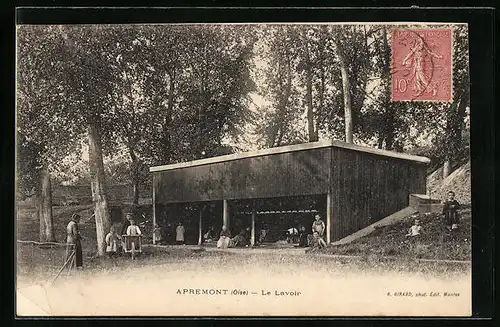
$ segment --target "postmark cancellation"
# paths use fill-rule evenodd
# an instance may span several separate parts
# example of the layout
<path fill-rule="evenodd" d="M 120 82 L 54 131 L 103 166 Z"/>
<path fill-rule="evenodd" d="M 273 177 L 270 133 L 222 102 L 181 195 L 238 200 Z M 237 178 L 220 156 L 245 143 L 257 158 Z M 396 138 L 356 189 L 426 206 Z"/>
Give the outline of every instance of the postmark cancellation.
<path fill-rule="evenodd" d="M 448 102 L 452 101 L 453 95 L 453 30 L 449 28 L 398 28 L 392 30 L 391 39 L 392 62 L 391 101 L 425 101 Z"/>

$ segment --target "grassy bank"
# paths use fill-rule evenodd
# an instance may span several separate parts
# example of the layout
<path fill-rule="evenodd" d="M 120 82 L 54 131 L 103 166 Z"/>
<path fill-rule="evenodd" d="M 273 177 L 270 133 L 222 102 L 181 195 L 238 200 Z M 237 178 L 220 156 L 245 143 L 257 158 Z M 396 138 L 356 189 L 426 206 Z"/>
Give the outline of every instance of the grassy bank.
<path fill-rule="evenodd" d="M 469 206 L 460 210 L 460 222 L 458 230 L 451 232 L 446 229 L 443 224 L 438 213 L 418 214 L 408 217 L 397 223 L 389 226 L 385 226 L 377 229 L 372 233 L 348 244 L 334 246 L 330 246 L 324 249 L 313 251 L 321 253 L 342 255 L 373 256 L 393 256 L 410 259 L 463 260 L 471 260 L 471 211 Z M 415 219 L 419 219 L 422 227 L 422 234 L 415 237 L 406 237 L 407 230 L 413 223 Z"/>

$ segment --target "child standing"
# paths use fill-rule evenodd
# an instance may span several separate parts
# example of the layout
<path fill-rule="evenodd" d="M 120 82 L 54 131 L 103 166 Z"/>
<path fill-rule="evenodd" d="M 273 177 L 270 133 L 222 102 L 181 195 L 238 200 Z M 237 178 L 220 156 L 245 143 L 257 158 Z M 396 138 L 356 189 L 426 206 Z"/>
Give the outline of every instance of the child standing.
<path fill-rule="evenodd" d="M 130 220 L 130 226 L 128 226 L 126 233 L 127 236 L 141 236 L 141 234 L 142 234 L 140 229 L 139 226 L 135 225 L 135 221 L 134 220 Z M 127 238 L 126 241 L 126 249 L 132 249 L 132 243 L 134 242 L 131 238 Z M 134 244 L 137 250 L 138 245 Z"/>
<path fill-rule="evenodd" d="M 110 257 L 111 257 L 117 254 L 119 242 L 121 238 L 117 233 L 115 227 L 111 227 L 110 232 L 107 234 L 105 239 L 107 244 L 106 251 Z"/>
<path fill-rule="evenodd" d="M 154 229 L 153 230 L 153 240 L 154 244 L 158 243 L 159 245 L 162 241 L 161 229 L 158 224 L 156 224 Z"/>
<path fill-rule="evenodd" d="M 447 200 L 444 201 L 443 206 L 443 210 L 442 212 L 445 224 L 448 230 L 454 230 L 458 228 L 459 217 L 458 210 L 460 205 L 456 199 L 455 201 L 455 194 L 453 191 L 449 191 Z"/>
<path fill-rule="evenodd" d="M 185 236 L 185 229 L 182 223 L 183 222 L 179 222 L 179 223 L 176 229 L 176 243 L 184 245 L 185 243 L 184 234 Z"/>
<path fill-rule="evenodd" d="M 322 238 L 325 230 L 325 224 L 322 219 L 321 221 L 321 216 L 318 214 L 315 215 L 315 220 L 312 225 L 312 232 L 318 232 L 319 236 Z"/>
<path fill-rule="evenodd" d="M 130 220 L 130 226 L 128 226 L 126 233 L 127 235 L 132 236 L 139 236 L 141 235 L 141 231 L 139 227 L 140 226 L 135 225 L 135 221 L 134 220 Z"/>

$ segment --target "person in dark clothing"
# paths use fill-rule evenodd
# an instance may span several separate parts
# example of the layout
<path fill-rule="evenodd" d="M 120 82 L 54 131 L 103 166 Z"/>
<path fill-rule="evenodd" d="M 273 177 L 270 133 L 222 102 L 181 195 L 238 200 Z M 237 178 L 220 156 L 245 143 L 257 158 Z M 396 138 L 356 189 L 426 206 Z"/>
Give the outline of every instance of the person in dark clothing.
<path fill-rule="evenodd" d="M 258 243 L 256 243 L 260 245 L 263 244 L 267 237 L 269 233 L 269 230 L 267 225 L 264 225 L 262 229 L 260 230 L 258 239 Z"/>
<path fill-rule="evenodd" d="M 127 230 L 130 225 L 130 220 L 132 220 L 132 215 L 129 211 L 129 213 L 127 213 L 125 217 L 126 217 L 125 221 L 122 224 L 121 232 L 120 236 L 127 235 Z M 120 250 L 119 254 L 121 255 L 125 250 L 126 249 L 125 238 L 122 238 L 121 241 Z"/>
<path fill-rule="evenodd" d="M 455 201 L 455 193 L 452 191 L 448 191 L 448 199 L 443 202 L 443 208 L 442 212 L 445 225 L 448 230 L 454 230 L 458 228 L 459 218 L 458 210 L 460 205 L 456 199 Z"/>
<path fill-rule="evenodd" d="M 203 241 L 206 242 L 212 242 L 216 237 L 215 228 L 212 226 L 211 225 L 207 232 L 203 235 Z"/>
<path fill-rule="evenodd" d="M 299 232 L 299 242 L 298 246 L 301 247 L 306 247 L 308 246 L 307 235 L 305 226 L 301 226 Z"/>
<path fill-rule="evenodd" d="M 311 247 L 316 248 L 322 248 L 326 247 L 326 243 L 316 230 L 315 232 L 314 230 Z"/>
<path fill-rule="evenodd" d="M 127 213 L 126 216 L 126 218 L 122 225 L 121 231 L 121 235 L 126 235 L 127 233 L 127 229 L 130 225 L 130 220 L 132 219 L 132 215 L 131 213 Z"/>
<path fill-rule="evenodd" d="M 67 261 L 74 250 L 75 252 L 74 257 L 77 269 L 82 269 L 83 265 L 83 259 L 81 241 L 81 236 L 79 231 L 78 224 L 80 221 L 80 216 L 76 213 L 72 215 L 71 220 L 67 226 L 67 242 L 66 259 Z"/>
<path fill-rule="evenodd" d="M 172 244 L 173 240 L 173 229 L 174 229 L 171 223 L 169 222 L 165 225 L 164 232 L 164 236 L 165 234 L 164 240 L 166 244 Z"/>
<path fill-rule="evenodd" d="M 235 247 L 244 247 L 248 245 L 249 245 L 250 233 L 249 227 L 245 229 L 242 229 L 240 233 L 232 239 Z"/>

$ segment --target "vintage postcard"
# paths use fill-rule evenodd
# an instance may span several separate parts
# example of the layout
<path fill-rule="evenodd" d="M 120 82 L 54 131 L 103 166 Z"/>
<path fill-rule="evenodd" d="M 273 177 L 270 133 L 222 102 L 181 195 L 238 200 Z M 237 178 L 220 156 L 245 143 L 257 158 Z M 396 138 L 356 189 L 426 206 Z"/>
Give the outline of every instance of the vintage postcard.
<path fill-rule="evenodd" d="M 390 22 L 352 23 L 150 24 L 110 25 L 16 25 L 16 114 L 17 120 L 16 237 L 16 308 L 18 317 L 37 316 L 441 316 L 471 317 L 471 205 L 469 39 L 467 23 Z"/>

